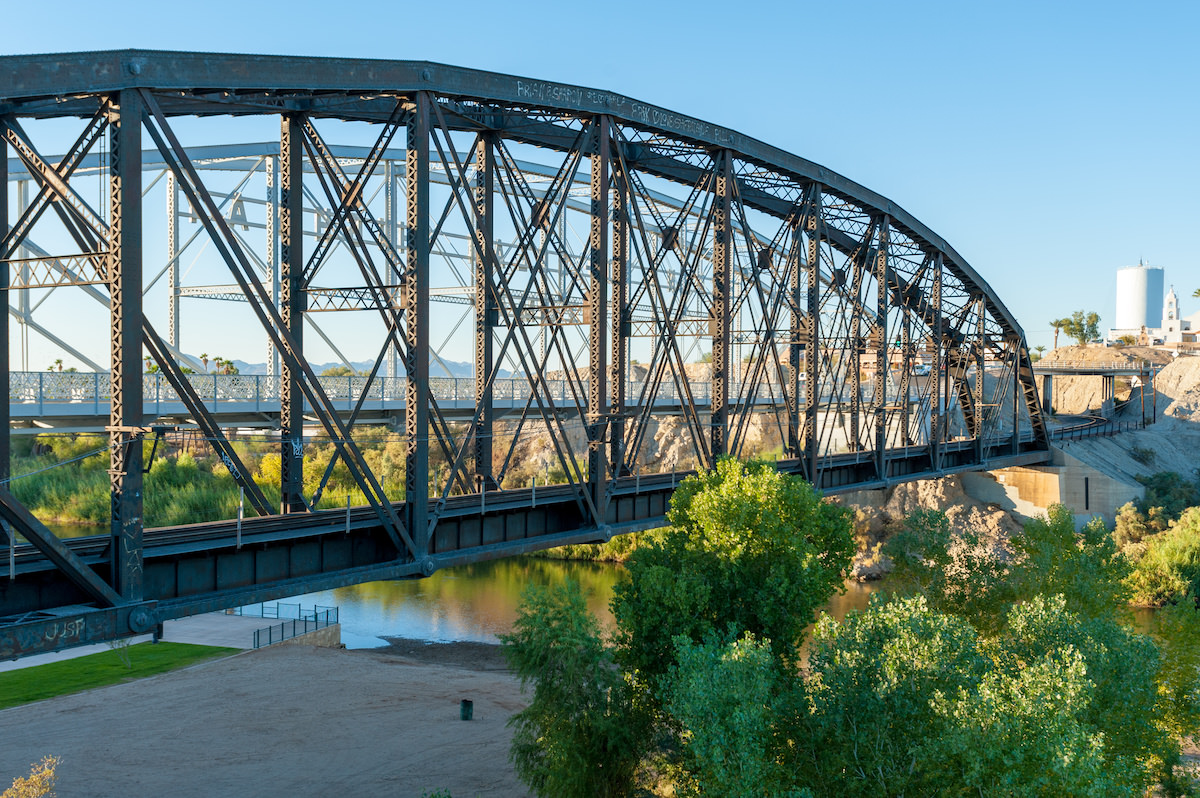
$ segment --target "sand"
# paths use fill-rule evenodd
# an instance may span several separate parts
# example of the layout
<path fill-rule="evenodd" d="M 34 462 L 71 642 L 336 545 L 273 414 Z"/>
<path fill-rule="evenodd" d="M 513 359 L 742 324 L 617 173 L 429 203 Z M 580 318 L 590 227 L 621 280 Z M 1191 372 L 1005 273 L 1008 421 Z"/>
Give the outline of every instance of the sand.
<path fill-rule="evenodd" d="M 413 641 L 393 641 L 391 648 L 360 651 L 291 646 L 269 648 L 146 679 L 0 711 L 0 788 L 47 753 L 61 756 L 57 794 L 86 796 L 314 796 L 367 795 L 418 796 L 443 789 L 456 798 L 528 796 L 507 760 L 511 734 L 506 720 L 525 705 L 517 679 L 504 668 L 498 647 L 479 644 L 424 645 Z M 460 699 L 474 701 L 474 720 L 460 720 Z"/>

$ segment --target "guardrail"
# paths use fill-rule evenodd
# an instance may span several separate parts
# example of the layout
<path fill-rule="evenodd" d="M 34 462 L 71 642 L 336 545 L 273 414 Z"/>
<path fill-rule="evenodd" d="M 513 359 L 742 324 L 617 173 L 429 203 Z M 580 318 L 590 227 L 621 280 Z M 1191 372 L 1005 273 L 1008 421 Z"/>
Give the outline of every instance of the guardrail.
<path fill-rule="evenodd" d="M 339 608 L 317 605 L 307 611 L 298 604 L 278 604 L 272 605 L 258 604 L 227 610 L 227 614 L 249 617 L 276 618 L 289 618 L 281 623 L 256 630 L 253 636 L 253 648 L 256 649 L 285 641 L 313 631 L 335 625 L 339 622 Z"/>
<path fill-rule="evenodd" d="M 1140 361 L 1125 361 L 1097 362 L 1082 360 L 1073 360 L 1051 361 L 1042 360 L 1034 364 L 1034 371 L 1059 370 L 1066 371 L 1070 370 L 1083 371 L 1152 371 L 1161 370 L 1163 366 L 1144 360 Z"/>
<path fill-rule="evenodd" d="M 40 411 L 47 404 L 91 405 L 98 415 L 111 401 L 110 375 L 102 372 L 10 372 L 10 403 L 36 405 Z M 209 408 L 217 409 L 222 404 L 253 405 L 255 409 L 278 404 L 282 379 L 273 375 L 186 374 L 195 392 Z M 346 410 L 351 410 L 367 386 L 368 378 L 361 376 L 318 377 L 322 389 L 332 401 L 344 404 Z M 434 399 L 439 402 L 475 402 L 475 378 L 430 377 L 429 383 Z M 148 412 L 154 412 L 157 405 L 181 401 L 163 374 L 145 374 L 143 378 L 143 404 Z M 366 403 L 401 402 L 406 398 L 407 378 L 376 377 L 366 395 Z M 528 401 L 534 386 L 527 379 L 508 378 L 494 380 L 493 401 Z M 568 380 L 546 380 L 541 396 L 564 404 L 573 400 L 574 393 Z M 659 387 L 653 401 L 678 400 L 682 393 L 672 380 L 666 379 Z M 697 380 L 689 385 L 695 402 L 706 403 L 711 400 L 711 383 Z M 626 396 L 633 400 L 640 395 L 644 381 L 626 382 Z M 587 383 L 577 383 L 580 396 L 586 396 Z M 736 395 L 737 385 L 730 389 Z"/>
<path fill-rule="evenodd" d="M 1059 429 L 1051 430 L 1049 436 L 1051 440 L 1063 441 L 1078 440 L 1097 437 L 1110 437 L 1117 434 L 1146 428 L 1143 420 L 1129 421 L 1115 421 L 1107 419 L 1102 420 L 1098 419 L 1087 423 Z"/>

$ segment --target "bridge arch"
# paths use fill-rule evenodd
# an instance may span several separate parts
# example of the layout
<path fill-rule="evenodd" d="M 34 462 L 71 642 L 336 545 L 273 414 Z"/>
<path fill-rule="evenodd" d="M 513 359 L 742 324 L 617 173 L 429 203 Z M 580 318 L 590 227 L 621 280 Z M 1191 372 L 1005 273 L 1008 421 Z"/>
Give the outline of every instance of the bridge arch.
<path fill-rule="evenodd" d="M 451 562 L 597 538 L 659 522 L 674 480 L 648 453 L 667 413 L 684 452 L 669 470 L 709 466 L 719 455 L 774 451 L 781 465 L 834 492 L 971 469 L 1042 461 L 1049 449 L 1023 331 L 997 295 L 949 244 L 896 204 L 833 171 L 726 128 L 605 91 L 431 63 L 131 51 L 0 57 L 0 126 L 4 182 L 25 181 L 15 209 L 0 201 L 0 254 L 11 294 L 79 286 L 110 306 L 108 420 L 113 453 L 113 536 L 93 566 L 76 562 L 12 501 L 0 507 L 64 577 L 61 595 L 121 607 L 154 601 L 156 615 L 282 592 L 308 577 L 347 582 L 427 571 Z M 326 528 L 302 479 L 304 442 L 319 426 L 367 500 L 358 523 L 370 542 L 340 568 L 315 561 L 285 567 L 280 577 L 187 590 L 179 577 L 167 587 L 151 580 L 141 518 L 141 439 L 154 421 L 198 426 L 240 481 L 265 530 Z M 232 299 L 279 356 L 274 385 L 283 473 L 279 508 L 254 484 L 212 400 L 180 367 L 179 298 Z M 340 394 L 313 371 L 305 319 L 335 309 L 374 317 L 371 375 Z M 405 490 L 389 491 L 351 434 L 389 380 L 404 430 Z M 540 514 L 521 479 L 522 441 L 534 427 L 545 436 L 564 479 Z M 231 283 L 184 286 L 178 280 L 181 217 L 190 220 Z M 170 418 L 148 418 L 142 349 L 156 362 L 181 411 Z M 277 122 L 279 141 L 260 145 L 227 142 L 212 122 Z M 58 118 L 83 127 L 65 155 L 50 158 L 38 147 L 37 126 Z M 470 364 L 471 376 L 451 400 L 437 374 L 456 356 Z M 159 222 L 144 195 L 166 191 L 165 250 L 148 230 Z M 148 292 L 163 273 L 168 275 L 167 334 Z M 191 566 L 229 545 L 228 530 L 217 526 Z M 251 164 L 244 179 L 218 175 L 233 162 Z M 9 602 L 14 613 L 43 601 L 32 594 Z M 260 245 L 240 233 L 252 225 L 266 232 Z M 462 307 L 457 323 L 437 309 L 448 303 Z"/>

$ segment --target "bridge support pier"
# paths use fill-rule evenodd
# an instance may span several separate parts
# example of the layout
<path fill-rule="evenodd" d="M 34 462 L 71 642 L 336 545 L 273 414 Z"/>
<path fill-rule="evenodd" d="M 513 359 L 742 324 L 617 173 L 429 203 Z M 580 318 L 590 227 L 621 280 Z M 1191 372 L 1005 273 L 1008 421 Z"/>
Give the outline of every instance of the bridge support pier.
<path fill-rule="evenodd" d="M 1054 415 L 1053 400 L 1053 375 L 1048 374 L 1041 375 L 1041 387 L 1042 413 L 1046 415 Z"/>

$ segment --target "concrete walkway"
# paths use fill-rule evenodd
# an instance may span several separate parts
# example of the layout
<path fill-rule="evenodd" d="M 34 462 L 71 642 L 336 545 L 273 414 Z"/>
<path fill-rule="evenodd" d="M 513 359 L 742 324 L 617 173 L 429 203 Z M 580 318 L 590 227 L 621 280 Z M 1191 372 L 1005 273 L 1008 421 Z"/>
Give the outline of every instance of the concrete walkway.
<path fill-rule="evenodd" d="M 218 612 L 165 621 L 162 640 L 176 642 L 249 649 L 253 647 L 253 633 L 258 630 L 279 622 L 274 619 L 228 615 Z M 9 671 L 64 660 L 108 650 L 107 643 L 76 647 L 53 653 L 28 656 L 17 660 L 0 662 L 0 672 Z M 143 635 L 131 639 L 135 643 L 152 640 L 152 635 Z"/>

